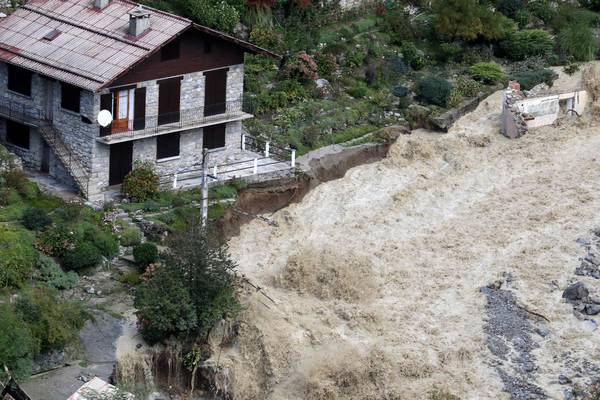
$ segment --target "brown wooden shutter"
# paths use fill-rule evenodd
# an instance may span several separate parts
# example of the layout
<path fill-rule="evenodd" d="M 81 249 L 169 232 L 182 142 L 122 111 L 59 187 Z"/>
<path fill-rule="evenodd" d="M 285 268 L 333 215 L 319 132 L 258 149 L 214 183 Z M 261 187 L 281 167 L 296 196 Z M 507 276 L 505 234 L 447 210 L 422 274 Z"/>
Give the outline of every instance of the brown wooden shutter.
<path fill-rule="evenodd" d="M 205 72 L 205 98 L 204 115 L 207 116 L 215 115 L 224 113 L 226 109 L 226 89 L 228 68 Z"/>
<path fill-rule="evenodd" d="M 113 94 L 111 93 L 107 93 L 109 94 L 105 94 L 101 95 L 100 102 L 100 109 L 103 110 L 107 110 L 114 114 L 114 112 L 112 104 L 112 98 Z M 106 127 L 100 127 L 100 136 L 105 136 L 110 134 L 111 132 L 111 126 L 110 124 Z"/>
<path fill-rule="evenodd" d="M 180 119 L 180 99 L 181 83 L 182 77 L 177 77 L 158 81 L 159 87 L 159 91 L 158 124 L 160 125 L 178 122 Z"/>
<path fill-rule="evenodd" d="M 136 130 L 144 129 L 146 121 L 146 87 L 135 89 L 134 100 L 134 116 L 133 129 Z"/>

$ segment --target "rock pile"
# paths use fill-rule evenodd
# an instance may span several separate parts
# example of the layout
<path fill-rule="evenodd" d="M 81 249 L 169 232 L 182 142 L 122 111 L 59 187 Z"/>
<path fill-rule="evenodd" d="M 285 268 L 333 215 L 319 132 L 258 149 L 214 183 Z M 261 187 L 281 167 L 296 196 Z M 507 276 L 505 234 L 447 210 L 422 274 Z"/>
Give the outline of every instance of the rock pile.
<path fill-rule="evenodd" d="M 581 281 L 568 286 L 564 291 L 562 297 L 567 301 L 573 305 L 573 313 L 579 320 L 584 321 L 586 329 L 594 331 L 598 325 L 594 320 L 587 317 L 600 314 L 600 299 L 593 296 L 590 296 L 589 291 Z"/>

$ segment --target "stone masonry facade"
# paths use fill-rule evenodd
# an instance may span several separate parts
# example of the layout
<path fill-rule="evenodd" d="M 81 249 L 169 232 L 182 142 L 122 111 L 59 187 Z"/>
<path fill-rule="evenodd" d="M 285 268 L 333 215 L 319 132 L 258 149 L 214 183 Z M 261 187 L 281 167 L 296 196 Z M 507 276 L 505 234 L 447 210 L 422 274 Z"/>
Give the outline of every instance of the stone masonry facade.
<path fill-rule="evenodd" d="M 88 192 L 89 199 L 103 200 L 102 192 L 108 187 L 110 155 L 110 146 L 97 140 L 100 128 L 95 119 L 100 110 L 100 96 L 108 90 L 97 93 L 81 90 L 80 113 L 62 109 L 61 104 L 61 83 L 34 73 L 32 79 L 32 88 L 30 97 L 8 91 L 7 86 L 7 65 L 0 62 L 0 95 L 15 103 L 37 110 L 51 120 L 54 127 L 70 150 L 74 153 L 89 175 Z M 180 131 L 180 156 L 156 161 L 156 135 L 134 140 L 132 160 L 141 160 L 153 162 L 158 173 L 164 177 L 192 168 L 197 168 L 202 159 L 202 144 L 203 128 Z M 204 95 L 205 81 L 204 72 L 195 72 L 182 76 L 180 104 L 182 116 L 204 107 Z M 36 128 L 30 128 L 30 149 L 23 149 L 6 142 L 6 121 L 0 118 L 0 142 L 23 159 L 24 165 L 28 168 L 39 170 L 42 164 L 44 140 Z M 242 120 L 227 121 L 225 147 L 210 150 L 209 164 L 226 162 L 232 154 L 241 148 Z M 226 93 L 226 100 L 229 105 L 241 107 L 243 95 L 243 64 L 228 66 Z M 136 83 L 136 87 L 146 87 L 146 117 L 158 115 L 159 84 L 154 80 Z M 63 182 L 75 185 L 67 167 L 61 164 L 50 148 L 48 162 L 50 175 Z"/>

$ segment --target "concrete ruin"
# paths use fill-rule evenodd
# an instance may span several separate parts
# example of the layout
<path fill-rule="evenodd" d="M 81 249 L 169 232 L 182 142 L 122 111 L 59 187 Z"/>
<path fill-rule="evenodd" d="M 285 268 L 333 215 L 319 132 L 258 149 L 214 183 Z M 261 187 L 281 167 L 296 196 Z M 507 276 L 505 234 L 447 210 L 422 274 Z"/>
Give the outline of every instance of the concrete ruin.
<path fill-rule="evenodd" d="M 529 129 L 552 124 L 561 118 L 574 116 L 578 117 L 582 115 L 589 101 L 587 90 L 578 90 L 561 93 L 552 93 L 546 85 L 540 85 L 530 91 L 521 91 L 518 81 L 510 81 L 508 87 L 503 93 L 502 112 L 501 120 L 502 124 L 501 130 L 503 135 L 512 139 L 517 138 L 527 133 Z"/>

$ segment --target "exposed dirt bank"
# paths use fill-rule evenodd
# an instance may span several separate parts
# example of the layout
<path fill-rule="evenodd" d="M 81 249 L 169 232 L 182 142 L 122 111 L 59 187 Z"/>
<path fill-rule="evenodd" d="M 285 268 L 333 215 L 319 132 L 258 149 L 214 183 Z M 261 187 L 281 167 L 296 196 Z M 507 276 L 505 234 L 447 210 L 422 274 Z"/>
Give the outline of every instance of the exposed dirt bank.
<path fill-rule="evenodd" d="M 502 299 L 548 318 L 546 336 L 530 335 L 529 325 L 516 314 L 534 342 L 520 358 L 535 361 L 529 383 L 555 398 L 562 398 L 563 385 L 558 382 L 559 374 L 570 373 L 579 384 L 590 379 L 583 373 L 576 374 L 577 366 L 600 359 L 600 332 L 587 332 L 573 314 L 572 306 L 561 299 L 561 290 L 572 281 L 582 253 L 576 239 L 589 236 L 591 230 L 600 226 L 600 188 L 599 130 L 582 121 L 564 121 L 558 126 L 536 130 L 513 142 L 499 134 L 500 92 L 483 101 L 475 111 L 459 120 L 446 136 L 422 132 L 400 137 L 383 161 L 350 169 L 343 178 L 321 184 L 305 196 L 303 201 L 276 212 L 272 217 L 277 225 L 255 220 L 241 227 L 241 235 L 230 239 L 230 247 L 242 273 L 265 290 L 274 303 L 255 291 L 245 295 L 237 343 L 220 351 L 219 363 L 227 379 L 222 383 L 236 399 L 427 399 L 433 391 L 449 393 L 465 398 L 507 398 L 505 383 L 498 371 L 509 371 L 517 377 L 529 372 L 514 368 L 510 354 L 505 362 L 490 351 L 487 341 L 489 316 L 485 311 L 496 307 L 479 289 L 502 277 L 511 276 L 510 293 Z M 591 277 L 578 277 L 596 295 L 600 294 L 600 284 Z M 511 354 L 517 350 L 513 338 L 505 343 Z"/>
<path fill-rule="evenodd" d="M 273 181 L 252 184 L 247 188 L 240 191 L 235 203 L 218 223 L 218 229 L 227 237 L 238 235 L 240 231 L 240 227 L 254 219 L 257 214 L 271 214 L 291 204 L 300 202 L 309 191 L 321 183 L 343 177 L 348 170 L 356 166 L 379 161 L 386 156 L 393 141 L 400 133 L 401 128 L 388 128 L 381 133 L 389 140 L 382 143 L 371 143 L 349 147 L 338 145 L 328 146 L 312 152 L 298 159 L 298 166 L 303 171 L 292 178 L 285 178 Z"/>

